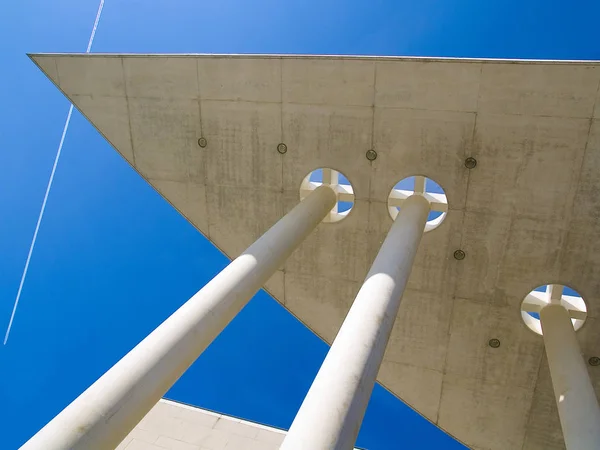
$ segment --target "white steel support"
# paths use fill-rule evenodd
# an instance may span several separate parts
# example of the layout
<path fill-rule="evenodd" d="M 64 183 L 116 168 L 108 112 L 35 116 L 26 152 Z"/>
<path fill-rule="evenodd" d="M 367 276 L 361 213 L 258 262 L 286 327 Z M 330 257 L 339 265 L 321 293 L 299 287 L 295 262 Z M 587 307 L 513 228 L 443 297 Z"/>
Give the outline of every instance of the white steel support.
<path fill-rule="evenodd" d="M 328 449 L 344 450 L 353 448 L 373 388 L 398 311 L 400 303 L 426 223 L 430 209 L 428 200 L 418 194 L 412 196 L 405 201 L 374 262 L 300 409 L 280 449 L 282 450 Z"/>
<path fill-rule="evenodd" d="M 559 303 L 553 302 L 541 309 L 540 316 L 545 347 L 562 429 L 567 450 L 587 450 L 600 448 L 600 408 L 587 369 L 586 364 L 581 354 L 569 311 Z"/>
<path fill-rule="evenodd" d="M 26 443 L 22 448 L 27 450 L 100 449 L 114 449 L 199 356 L 328 213 L 335 205 L 336 195 L 329 186 L 321 186 L 309 195 L 165 321 Z"/>

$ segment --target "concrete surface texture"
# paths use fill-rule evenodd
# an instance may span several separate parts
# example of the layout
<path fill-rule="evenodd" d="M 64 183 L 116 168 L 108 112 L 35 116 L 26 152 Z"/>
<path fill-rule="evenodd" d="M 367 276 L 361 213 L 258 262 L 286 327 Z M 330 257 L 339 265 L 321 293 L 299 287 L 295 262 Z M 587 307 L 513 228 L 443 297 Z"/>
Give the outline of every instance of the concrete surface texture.
<path fill-rule="evenodd" d="M 542 338 L 527 328 L 520 317 L 520 303 L 534 287 L 549 283 L 565 284 L 577 290 L 587 303 L 587 321 L 577 334 L 585 360 L 599 353 L 600 238 L 600 62 L 534 62 L 448 59 L 266 56 L 163 55 L 33 55 L 33 60 L 122 155 L 163 196 L 231 259 L 236 257 L 298 202 L 301 182 L 313 169 L 328 167 L 345 174 L 353 186 L 354 209 L 341 222 L 321 224 L 265 285 L 268 291 L 291 312 L 331 344 L 392 222 L 387 208 L 388 194 L 397 181 L 418 173 L 439 182 L 448 197 L 448 213 L 443 223 L 422 239 L 377 381 L 433 422 L 474 449 L 564 449 Z M 598 396 L 600 389 L 600 367 L 587 367 Z M 464 158 L 476 157 L 478 166 L 467 170 Z M 460 248 L 467 256 L 459 262 L 451 255 Z M 498 349 L 487 345 L 492 337 L 501 340 Z M 375 148 L 378 157 L 371 162 L 365 154 Z M 277 151 L 280 142 L 288 145 L 285 154 Z"/>
<path fill-rule="evenodd" d="M 278 449 L 285 436 L 285 432 L 281 430 L 238 419 L 163 399 L 154 407 L 117 448 L 117 450 L 236 450 L 242 449 L 257 450 L 274 450 Z"/>

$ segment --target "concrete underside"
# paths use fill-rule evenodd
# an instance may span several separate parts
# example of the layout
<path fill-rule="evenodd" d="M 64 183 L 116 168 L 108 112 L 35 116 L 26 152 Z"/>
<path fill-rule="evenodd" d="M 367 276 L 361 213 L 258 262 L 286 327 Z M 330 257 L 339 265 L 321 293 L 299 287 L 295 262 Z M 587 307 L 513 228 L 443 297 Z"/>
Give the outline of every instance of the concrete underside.
<path fill-rule="evenodd" d="M 122 442 L 115 450 L 267 450 L 277 450 L 286 435 L 284 431 L 223 415 L 167 400 L 161 400 Z"/>
<path fill-rule="evenodd" d="M 395 183 L 408 176 L 422 173 L 444 187 L 451 208 L 442 226 L 424 235 L 378 379 L 380 383 L 430 420 L 471 447 L 479 449 L 560 449 L 564 447 L 541 337 L 527 329 L 520 318 L 520 301 L 537 285 L 564 283 L 578 290 L 588 304 L 588 320 L 578 335 L 585 358 L 600 353 L 600 219 L 600 64 L 591 61 L 570 63 L 392 58 L 171 55 L 33 55 L 34 61 L 138 172 L 223 252 L 233 259 L 298 202 L 300 181 L 313 169 L 330 166 L 348 176 L 357 198 L 352 213 L 338 224 L 322 224 L 265 286 L 269 292 L 295 316 L 331 344 L 391 223 L 386 200 Z M 600 368 L 588 367 L 596 389 L 600 393 Z M 463 166 L 466 156 L 477 157 L 477 167 L 470 171 Z M 459 247 L 466 252 L 466 259 L 457 262 L 451 255 Z M 369 163 L 364 153 L 374 147 L 378 159 Z M 279 142 L 287 144 L 288 152 L 281 156 L 276 149 Z M 496 350 L 487 345 L 492 337 L 502 342 Z M 207 148 L 197 146 L 200 136 L 207 138 Z"/>

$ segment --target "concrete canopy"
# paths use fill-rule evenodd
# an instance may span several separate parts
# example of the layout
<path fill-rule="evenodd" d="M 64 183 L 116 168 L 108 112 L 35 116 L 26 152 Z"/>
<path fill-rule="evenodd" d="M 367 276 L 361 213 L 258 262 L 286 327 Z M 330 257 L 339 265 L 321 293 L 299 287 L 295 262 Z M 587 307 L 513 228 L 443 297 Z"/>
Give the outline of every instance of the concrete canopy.
<path fill-rule="evenodd" d="M 43 54 L 31 58 L 120 153 L 167 200 L 230 258 L 237 256 L 299 201 L 300 181 L 314 169 L 327 166 L 346 175 L 354 188 L 355 202 L 352 212 L 339 223 L 321 225 L 265 286 L 275 298 L 329 344 L 333 340 L 390 225 L 386 198 L 394 185 L 407 176 L 422 174 L 438 182 L 448 195 L 449 211 L 443 224 L 423 238 L 378 379 L 389 390 L 453 436 L 475 449 L 559 449 L 564 447 L 541 336 L 529 331 L 520 318 L 520 302 L 535 286 L 556 282 L 576 289 L 587 303 L 588 320 L 578 334 L 585 359 L 599 353 L 600 261 L 600 62 L 513 61 L 411 58 L 279 56 Z M 596 392 L 600 393 L 600 368 L 589 367 Z M 465 169 L 464 160 L 471 155 L 479 162 L 474 170 Z M 457 249 L 464 249 L 467 258 L 457 262 L 451 255 Z M 371 162 L 364 155 L 368 149 L 376 149 L 378 158 Z M 487 346 L 491 337 L 501 340 L 499 349 Z M 287 154 L 276 152 L 280 142 L 287 144 Z M 205 149 L 197 145 L 200 136 L 208 140 Z"/>

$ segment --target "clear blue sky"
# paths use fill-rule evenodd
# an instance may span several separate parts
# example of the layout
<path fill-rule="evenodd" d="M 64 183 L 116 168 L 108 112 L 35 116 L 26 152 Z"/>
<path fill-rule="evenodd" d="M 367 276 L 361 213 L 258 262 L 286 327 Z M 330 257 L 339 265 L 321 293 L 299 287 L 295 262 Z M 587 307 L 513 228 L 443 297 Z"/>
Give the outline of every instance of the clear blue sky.
<path fill-rule="evenodd" d="M 126 164 L 79 114 L 74 114 L 9 343 L 0 349 L 0 418 L 3 449 L 15 449 L 228 263 L 226 259 L 189 225 Z M 107 0 L 92 51 L 101 52 L 221 52 L 412 55 L 582 59 L 600 59 L 600 40 L 597 24 L 600 8 L 597 0 L 569 2 L 532 0 L 382 1 L 277 1 Z M 0 93 L 0 332 L 4 334 L 69 104 L 24 54 L 28 52 L 84 51 L 99 0 L 19 0 L 0 5 Z M 171 398 L 287 429 L 328 348 L 264 293 L 259 294 L 167 395 Z M 378 386 L 374 393 L 357 444 L 372 449 L 449 449 L 462 447 Z"/>

